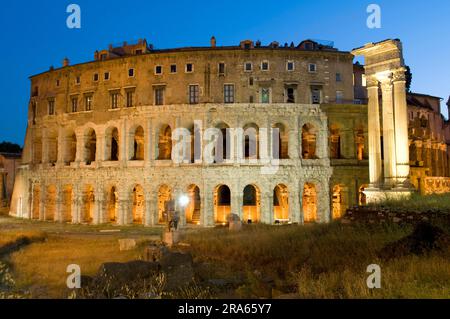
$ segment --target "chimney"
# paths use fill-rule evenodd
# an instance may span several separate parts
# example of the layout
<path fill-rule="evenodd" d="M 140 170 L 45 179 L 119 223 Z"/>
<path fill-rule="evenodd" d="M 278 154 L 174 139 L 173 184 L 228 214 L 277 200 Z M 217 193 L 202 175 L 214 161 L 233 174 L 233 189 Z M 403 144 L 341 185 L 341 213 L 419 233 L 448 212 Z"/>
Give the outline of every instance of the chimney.
<path fill-rule="evenodd" d="M 216 38 L 213 36 L 212 35 L 210 42 L 211 47 L 216 47 Z"/>
<path fill-rule="evenodd" d="M 63 67 L 68 67 L 70 64 L 70 62 L 68 58 L 66 58 L 68 57 L 64 58 L 63 63 Z"/>

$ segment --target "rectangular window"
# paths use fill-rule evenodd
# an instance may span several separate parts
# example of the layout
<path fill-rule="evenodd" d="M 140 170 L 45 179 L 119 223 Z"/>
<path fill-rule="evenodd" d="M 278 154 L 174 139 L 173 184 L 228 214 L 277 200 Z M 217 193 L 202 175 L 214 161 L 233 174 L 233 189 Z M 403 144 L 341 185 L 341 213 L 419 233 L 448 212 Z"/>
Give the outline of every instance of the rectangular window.
<path fill-rule="evenodd" d="M 59 87 L 60 85 L 60 80 L 58 80 L 60 79 L 56 80 L 56 86 Z"/>
<path fill-rule="evenodd" d="M 341 73 L 336 73 L 336 82 L 341 82 L 342 80 L 342 78 Z"/>
<path fill-rule="evenodd" d="M 156 66 L 155 67 L 155 74 L 157 75 L 161 75 L 163 72 L 163 67 L 160 65 Z"/>
<path fill-rule="evenodd" d="M 286 102 L 289 103 L 295 103 L 295 88 L 291 87 L 287 87 L 289 88 L 286 88 Z"/>
<path fill-rule="evenodd" d="M 344 99 L 344 92 L 342 91 L 336 91 L 336 102 L 342 102 Z"/>
<path fill-rule="evenodd" d="M 155 101 L 155 105 L 164 105 L 164 96 L 165 88 L 163 87 L 158 87 L 154 89 Z"/>
<path fill-rule="evenodd" d="M 246 62 L 244 68 L 245 71 L 247 72 L 251 72 L 253 70 L 253 66 L 251 62 Z"/>
<path fill-rule="evenodd" d="M 288 61 L 286 67 L 287 71 L 294 71 L 295 69 L 295 65 L 293 61 Z"/>
<path fill-rule="evenodd" d="M 126 96 L 126 106 L 129 107 L 133 107 L 134 105 L 134 92 L 132 91 L 127 91 Z"/>
<path fill-rule="evenodd" d="M 253 86 L 254 85 L 254 81 L 253 77 L 250 77 L 249 80 L 249 86 Z"/>
<path fill-rule="evenodd" d="M 81 82 L 81 78 L 82 77 L 78 76 L 76 78 L 76 83 L 78 86 Z"/>
<path fill-rule="evenodd" d="M 308 71 L 311 73 L 315 73 L 317 72 L 317 68 L 316 64 L 310 63 L 308 67 Z"/>
<path fill-rule="evenodd" d="M 198 104 L 199 102 L 199 86 L 197 85 L 189 85 L 189 103 L 192 104 Z"/>
<path fill-rule="evenodd" d="M 110 79 L 110 73 L 109 72 L 105 72 L 104 75 L 104 80 L 106 81 Z"/>
<path fill-rule="evenodd" d="M 187 65 L 186 63 L 186 73 L 192 73 L 194 69 L 194 67 L 192 63 L 188 63 Z"/>
<path fill-rule="evenodd" d="M 268 71 L 269 69 L 269 62 L 267 61 L 263 61 L 261 64 L 261 70 L 264 71 Z"/>
<path fill-rule="evenodd" d="M 72 113 L 76 113 L 78 110 L 78 98 L 76 97 L 74 97 L 71 99 Z"/>
<path fill-rule="evenodd" d="M 218 66 L 219 74 L 220 75 L 225 75 L 225 63 L 219 63 L 219 68 Z"/>
<path fill-rule="evenodd" d="M 177 66 L 176 64 L 172 64 L 170 67 L 170 72 L 173 74 L 177 73 Z"/>
<path fill-rule="evenodd" d="M 87 111 L 91 111 L 92 109 L 92 103 L 93 99 L 92 95 L 86 95 L 85 98 L 85 110 Z"/>
<path fill-rule="evenodd" d="M 311 90 L 311 103 L 314 104 L 320 104 L 321 102 L 321 89 L 316 87 L 312 87 Z"/>
<path fill-rule="evenodd" d="M 261 103 L 265 104 L 270 103 L 270 88 L 262 88 L 261 91 Z"/>
<path fill-rule="evenodd" d="M 134 77 L 135 75 L 135 70 L 132 68 L 131 67 L 128 71 L 128 76 L 130 77 Z"/>
<path fill-rule="evenodd" d="M 48 102 L 48 115 L 54 115 L 55 113 L 55 100 L 53 99 L 49 99 Z"/>
<path fill-rule="evenodd" d="M 224 103 L 234 103 L 234 84 L 227 84 L 225 85 L 224 86 Z"/>
<path fill-rule="evenodd" d="M 98 82 L 99 80 L 99 74 L 97 73 L 96 72 L 93 76 L 93 80 L 94 82 Z"/>
<path fill-rule="evenodd" d="M 118 92 L 114 92 L 112 93 L 111 94 L 111 109 L 117 109 L 119 105 L 119 94 Z"/>

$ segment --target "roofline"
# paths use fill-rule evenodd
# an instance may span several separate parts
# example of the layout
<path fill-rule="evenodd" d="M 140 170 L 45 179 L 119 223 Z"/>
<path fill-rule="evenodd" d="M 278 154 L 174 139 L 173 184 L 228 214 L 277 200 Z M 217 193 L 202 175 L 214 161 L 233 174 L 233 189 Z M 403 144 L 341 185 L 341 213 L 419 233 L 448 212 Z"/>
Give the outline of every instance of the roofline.
<path fill-rule="evenodd" d="M 411 92 L 407 93 L 409 94 L 419 96 L 425 97 L 429 97 L 438 99 L 442 101 L 444 100 L 443 98 L 431 95 L 419 93 Z"/>
<path fill-rule="evenodd" d="M 129 55 L 118 57 L 113 58 L 105 60 L 96 60 L 84 62 L 67 66 L 68 67 L 61 67 L 39 73 L 29 76 L 30 80 L 41 75 L 53 72 L 71 68 L 78 66 L 101 62 L 105 62 L 113 60 L 125 59 L 133 57 L 143 56 L 155 54 L 173 53 L 182 52 L 216 51 L 236 50 L 245 51 L 261 51 L 265 50 L 269 51 L 273 51 L 277 50 L 282 51 L 294 51 L 312 53 L 325 53 L 347 55 L 354 55 L 349 51 L 342 51 L 338 50 L 334 51 L 320 50 L 306 50 L 297 48 L 285 47 L 272 48 L 268 46 L 251 48 L 252 49 L 244 49 L 239 46 L 231 46 L 211 47 L 185 47 L 169 49 L 165 49 L 153 50 L 149 52 L 138 55 Z"/>

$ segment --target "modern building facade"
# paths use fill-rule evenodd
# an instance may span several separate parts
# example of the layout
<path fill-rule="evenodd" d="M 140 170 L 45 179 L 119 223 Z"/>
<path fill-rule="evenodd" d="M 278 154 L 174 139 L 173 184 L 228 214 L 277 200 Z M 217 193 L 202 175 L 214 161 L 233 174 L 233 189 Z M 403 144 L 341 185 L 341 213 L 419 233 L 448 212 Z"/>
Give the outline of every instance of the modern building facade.
<path fill-rule="evenodd" d="M 353 63 L 354 55 L 311 40 L 282 46 L 275 42 L 267 46 L 247 40 L 236 46 L 218 47 L 213 37 L 209 47 L 156 50 L 144 40 L 95 52 L 94 61 L 71 66 L 66 58 L 62 67 L 31 77 L 31 93 L 27 131 L 21 167 L 18 171 L 10 214 L 17 217 L 61 222 L 126 225 L 135 223 L 151 226 L 165 223 L 165 203 L 174 199 L 181 214 L 181 225 L 193 224 L 207 226 L 224 223 L 230 213 L 238 214 L 245 222 L 286 223 L 328 222 L 341 217 L 347 207 L 366 203 L 365 189 L 370 185 L 368 112 L 364 74 Z M 440 110 L 431 96 L 423 100 L 416 95 L 417 105 L 409 105 L 411 146 L 405 148 L 427 157 L 413 157 L 412 172 L 420 177 L 411 179 L 416 187 L 426 188 L 432 175 L 440 179 L 439 186 L 433 185 L 433 191 L 443 190 L 448 183 L 449 169 L 448 161 L 449 123 L 437 114 Z M 432 114 L 437 122 L 428 122 L 428 135 L 415 139 L 417 120 L 424 114 Z M 427 149 L 431 142 L 430 153 L 416 150 L 420 143 Z M 189 201 L 185 208 L 179 199 L 187 197 Z M 438 156 L 441 161 L 436 163 L 433 156 Z M 426 101 L 432 106 L 425 110 Z"/>

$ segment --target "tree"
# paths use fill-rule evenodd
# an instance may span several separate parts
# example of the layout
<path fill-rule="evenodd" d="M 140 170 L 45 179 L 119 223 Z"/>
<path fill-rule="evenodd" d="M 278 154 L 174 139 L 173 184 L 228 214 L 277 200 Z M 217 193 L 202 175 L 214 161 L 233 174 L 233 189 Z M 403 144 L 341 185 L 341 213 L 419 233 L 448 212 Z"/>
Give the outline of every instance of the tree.
<path fill-rule="evenodd" d="M 406 78 L 406 89 L 409 94 L 411 91 L 412 78 L 413 78 L 410 67 L 408 66 L 406 66 L 406 70 L 405 74 Z"/>
<path fill-rule="evenodd" d="M 9 142 L 5 142 L 0 143 L 0 152 L 7 153 L 21 153 L 22 151 L 22 149 L 20 145 Z"/>

